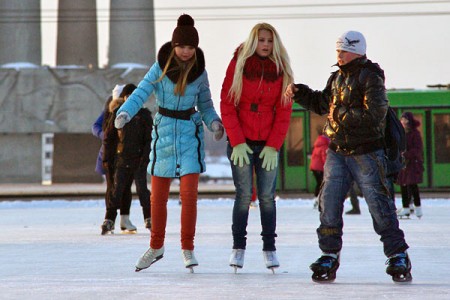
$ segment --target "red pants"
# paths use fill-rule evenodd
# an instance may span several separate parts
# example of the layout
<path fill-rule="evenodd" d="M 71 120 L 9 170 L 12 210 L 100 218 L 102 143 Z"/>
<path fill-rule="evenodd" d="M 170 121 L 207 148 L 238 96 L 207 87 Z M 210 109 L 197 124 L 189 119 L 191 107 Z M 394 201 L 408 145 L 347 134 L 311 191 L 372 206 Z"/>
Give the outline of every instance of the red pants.
<path fill-rule="evenodd" d="M 194 250 L 194 242 L 197 214 L 197 205 L 199 174 L 190 174 L 180 177 L 181 220 L 181 246 L 183 250 Z M 151 220 L 152 224 L 151 233 L 150 247 L 154 249 L 159 249 L 164 245 L 166 225 L 167 223 L 167 202 L 169 197 L 169 193 L 171 178 L 168 178 L 152 176 L 151 181 Z"/>

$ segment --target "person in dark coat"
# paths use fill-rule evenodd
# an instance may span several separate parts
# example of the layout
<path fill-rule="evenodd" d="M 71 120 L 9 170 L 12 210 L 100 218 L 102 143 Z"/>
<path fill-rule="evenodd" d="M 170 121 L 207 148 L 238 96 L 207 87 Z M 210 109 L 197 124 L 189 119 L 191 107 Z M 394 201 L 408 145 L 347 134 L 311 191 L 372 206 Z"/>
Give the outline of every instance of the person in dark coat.
<path fill-rule="evenodd" d="M 384 138 L 385 120 L 388 109 L 388 100 L 386 94 L 384 72 L 379 65 L 370 61 L 366 55 L 366 40 L 362 33 L 355 31 L 347 31 L 340 36 L 336 43 L 337 64 L 338 70 L 332 73 L 324 90 L 314 90 L 303 84 L 291 84 L 286 90 L 286 95 L 305 108 L 321 115 L 328 114 L 324 132 L 331 140 L 324 169 L 324 179 L 319 196 L 320 214 L 320 225 L 317 231 L 322 256 L 310 266 L 314 281 L 334 281 L 339 264 L 339 258 L 343 243 L 342 239 L 344 222 L 342 216 L 345 197 L 354 181 L 357 183 L 369 207 L 376 233 L 380 235 L 385 254 L 388 258 L 386 272 L 396 281 L 410 281 L 412 277 L 410 272 L 411 264 L 407 253 L 408 245 L 405 240 L 403 231 L 399 227 L 395 204 L 390 195 L 387 178 L 387 164 L 384 146 Z"/>
<path fill-rule="evenodd" d="M 128 200 L 128 194 L 131 189 L 132 182 L 135 181 L 136 189 L 142 209 L 146 228 L 151 229 L 150 214 L 150 192 L 147 186 L 146 168 L 148 164 L 151 139 L 151 125 L 153 121 L 149 109 L 142 108 L 132 120 L 123 129 L 117 130 L 114 126 L 115 113 L 137 86 L 128 83 L 123 89 L 118 99 L 114 99 L 110 104 L 108 117 L 105 123 L 103 144 L 104 148 L 103 163 L 109 177 L 112 177 L 113 186 L 110 199 L 107 205 L 107 211 L 105 215 L 105 220 L 102 226 L 102 234 L 112 232 L 119 207 L 121 218 L 120 224 L 121 230 L 125 233 L 136 233 L 136 227 L 131 222 L 129 218 L 130 210 L 130 204 Z"/>
<path fill-rule="evenodd" d="M 411 198 L 413 198 L 415 209 L 415 213 L 418 218 L 421 218 L 423 214 L 421 206 L 421 202 L 418 184 L 423 182 L 423 173 L 424 169 L 423 162 L 423 144 L 420 132 L 417 128 L 420 126 L 420 122 L 416 120 L 411 112 L 404 112 L 400 120 L 406 132 L 407 145 L 406 150 L 403 154 L 405 161 L 405 168 L 400 171 L 396 183 L 400 185 L 402 198 L 402 208 L 398 213 L 398 217 L 409 217 L 410 213 L 410 207 Z"/>
<path fill-rule="evenodd" d="M 114 173 L 113 165 L 105 169 L 104 167 L 103 158 L 104 147 L 103 143 L 104 133 L 104 126 L 106 126 L 106 120 L 110 117 L 109 106 L 112 100 L 120 97 L 120 93 L 122 92 L 124 85 L 116 85 L 112 91 L 112 95 L 108 97 L 104 108 L 92 126 L 91 129 L 93 135 L 101 140 L 102 144 L 99 151 L 95 168 L 96 172 L 104 177 L 106 182 L 105 203 L 105 207 L 107 208 L 110 201 L 111 196 L 113 188 L 114 181 L 113 177 Z M 132 195 L 131 188 L 125 192 L 123 196 L 123 205 L 128 207 L 128 212 L 132 202 Z"/>

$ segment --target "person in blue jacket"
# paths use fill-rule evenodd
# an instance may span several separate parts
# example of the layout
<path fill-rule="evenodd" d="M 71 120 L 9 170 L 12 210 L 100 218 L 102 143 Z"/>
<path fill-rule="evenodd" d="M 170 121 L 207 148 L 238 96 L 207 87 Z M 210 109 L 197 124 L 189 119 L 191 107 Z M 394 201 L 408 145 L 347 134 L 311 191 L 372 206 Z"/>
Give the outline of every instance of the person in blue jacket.
<path fill-rule="evenodd" d="M 181 247 L 185 267 L 191 269 L 198 264 L 193 252 L 196 223 L 199 174 L 205 172 L 204 132 L 203 122 L 213 134 L 216 140 L 221 139 L 224 133 L 222 122 L 214 108 L 202 50 L 198 48 L 199 40 L 198 32 L 194 26 L 194 21 L 190 15 L 181 15 L 178 19 L 177 26 L 173 33 L 171 42 L 165 43 L 159 50 L 157 60 L 153 65 L 135 90 L 117 112 L 115 122 L 116 128 L 121 128 L 134 117 L 138 111 L 154 92 L 158 108 L 153 124 L 150 160 L 147 170 L 151 177 L 151 232 L 150 247 L 140 258 L 136 265 L 136 272 L 146 268 L 163 257 L 165 233 L 167 218 L 167 204 L 171 179 L 180 178 L 181 218 Z"/>

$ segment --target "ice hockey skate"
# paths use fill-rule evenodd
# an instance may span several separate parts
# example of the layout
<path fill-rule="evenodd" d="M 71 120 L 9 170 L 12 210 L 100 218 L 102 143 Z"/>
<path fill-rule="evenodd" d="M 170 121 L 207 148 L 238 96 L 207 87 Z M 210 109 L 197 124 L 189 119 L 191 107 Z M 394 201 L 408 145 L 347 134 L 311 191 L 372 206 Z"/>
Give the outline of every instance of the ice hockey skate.
<path fill-rule="evenodd" d="M 410 212 L 409 208 L 403 208 L 401 209 L 397 212 L 397 215 L 400 220 L 401 219 L 409 219 L 410 217 Z"/>
<path fill-rule="evenodd" d="M 121 215 L 120 225 L 122 233 L 125 234 L 135 234 L 137 233 L 137 229 L 135 225 L 132 224 L 129 218 L 129 215 Z"/>
<path fill-rule="evenodd" d="M 149 267 L 154 263 L 163 258 L 164 251 L 164 247 L 162 247 L 158 249 L 154 249 L 150 247 L 145 253 L 141 256 L 136 264 L 136 270 L 134 271 L 138 272 Z"/>
<path fill-rule="evenodd" d="M 184 263 L 186 268 L 190 269 L 190 273 L 194 273 L 194 271 L 193 267 L 198 266 L 198 262 L 195 257 L 194 252 L 193 250 L 182 250 L 182 254 Z"/>
<path fill-rule="evenodd" d="M 263 251 L 263 255 L 265 263 L 267 268 L 271 270 L 274 275 L 275 273 L 275 268 L 277 268 L 280 266 L 279 262 L 277 258 L 276 251 Z"/>
<path fill-rule="evenodd" d="M 114 221 L 107 219 L 106 218 L 101 226 L 101 235 L 112 234 L 114 234 Z"/>
<path fill-rule="evenodd" d="M 400 253 L 390 256 L 386 262 L 387 266 L 386 273 L 392 276 L 392 280 L 397 283 L 407 283 L 412 281 L 411 269 L 412 267 L 407 251 L 403 253 Z"/>
<path fill-rule="evenodd" d="M 240 268 L 242 268 L 244 264 L 245 250 L 246 249 L 233 249 L 230 258 L 229 265 L 234 268 L 234 272 L 237 273 L 237 269 Z"/>
<path fill-rule="evenodd" d="M 319 283 L 329 283 L 334 282 L 336 276 L 336 272 L 339 267 L 339 255 L 331 253 L 325 253 L 313 263 L 310 265 L 310 269 L 313 271 L 312 280 Z"/>

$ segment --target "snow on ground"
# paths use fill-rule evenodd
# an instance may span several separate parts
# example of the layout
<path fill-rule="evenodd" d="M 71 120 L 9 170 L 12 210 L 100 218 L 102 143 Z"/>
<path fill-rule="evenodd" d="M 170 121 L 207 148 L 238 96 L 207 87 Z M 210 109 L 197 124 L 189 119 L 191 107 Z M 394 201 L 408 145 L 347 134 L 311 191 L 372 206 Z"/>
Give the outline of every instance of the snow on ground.
<path fill-rule="evenodd" d="M 261 249 L 259 210 L 251 208 L 248 230 L 248 243 L 244 268 L 234 274 L 228 263 L 231 246 L 231 212 L 233 203 L 232 199 L 205 199 L 198 202 L 198 221 L 195 250 L 199 265 L 191 275 L 183 266 L 179 240 L 179 221 L 180 209 L 176 199 L 170 199 L 168 207 L 168 223 L 164 258 L 149 268 L 138 273 L 134 272 L 134 263 L 148 247 L 149 235 L 144 228 L 138 201 L 133 201 L 131 220 L 138 226 L 138 235 L 117 234 L 106 236 L 99 235 L 104 212 L 104 203 L 99 200 L 70 200 L 0 201 L 0 299 L 264 299 L 450 299 L 450 284 L 447 276 L 450 265 L 450 235 L 447 230 L 450 226 L 450 199 L 423 199 L 424 215 L 422 219 L 401 220 L 401 227 L 405 232 L 413 265 L 413 283 L 408 285 L 394 284 L 385 272 L 385 258 L 382 251 L 382 245 L 372 228 L 372 223 L 366 205 L 362 203 L 363 214 L 359 216 L 344 216 L 344 246 L 336 281 L 332 284 L 319 284 L 311 282 L 311 273 L 308 267 L 319 255 L 315 230 L 318 225 L 318 212 L 312 209 L 313 204 L 311 199 L 282 199 L 278 201 L 277 251 L 281 265 L 274 275 L 264 267 Z"/>

